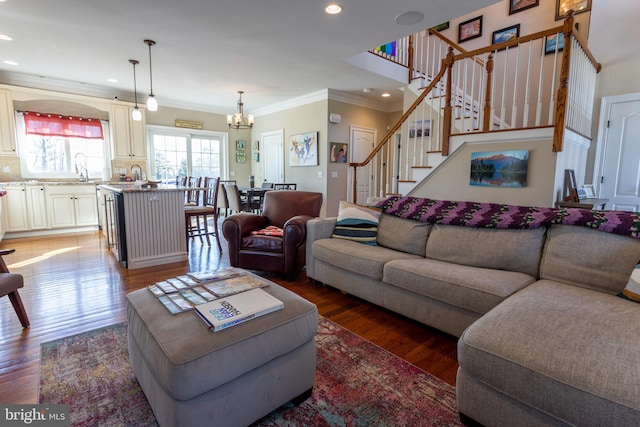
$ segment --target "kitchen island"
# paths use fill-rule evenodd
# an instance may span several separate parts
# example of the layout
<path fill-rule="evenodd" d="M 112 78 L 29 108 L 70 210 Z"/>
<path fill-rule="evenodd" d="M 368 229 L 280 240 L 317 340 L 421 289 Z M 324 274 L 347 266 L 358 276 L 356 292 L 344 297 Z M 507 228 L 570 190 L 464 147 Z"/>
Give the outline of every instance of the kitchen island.
<path fill-rule="evenodd" d="M 184 205 L 184 193 L 189 187 L 179 187 L 175 185 L 143 186 L 131 183 L 98 185 L 105 203 L 105 232 L 109 248 L 124 268 L 135 269 L 169 263 L 185 261 L 188 259 L 186 243 Z"/>

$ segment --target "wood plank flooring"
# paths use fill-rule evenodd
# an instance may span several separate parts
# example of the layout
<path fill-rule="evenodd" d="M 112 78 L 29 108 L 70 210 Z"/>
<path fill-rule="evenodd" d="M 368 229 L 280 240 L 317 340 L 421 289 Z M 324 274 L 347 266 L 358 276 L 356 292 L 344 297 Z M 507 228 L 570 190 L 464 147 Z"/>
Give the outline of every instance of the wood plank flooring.
<path fill-rule="evenodd" d="M 0 242 L 1 249 L 16 248 L 15 254 L 4 257 L 9 269 L 24 276 L 25 286 L 20 293 L 31 323 L 31 328 L 23 330 L 7 296 L 0 299 L 0 404 L 38 403 L 38 374 L 41 343 L 116 323 L 125 321 L 125 295 L 134 290 L 145 287 L 160 280 L 193 271 L 225 267 L 229 265 L 226 243 L 223 238 L 223 255 L 218 254 L 216 246 L 209 247 L 196 239 L 190 242 L 189 261 L 135 270 L 123 270 L 106 248 L 103 234 L 91 232 L 33 238 L 11 239 Z M 265 276 L 316 304 L 320 314 L 453 385 L 457 368 L 456 349 L 456 338 L 430 328 L 327 286 L 311 283 L 302 272 L 295 281 L 287 281 L 274 275 Z"/>

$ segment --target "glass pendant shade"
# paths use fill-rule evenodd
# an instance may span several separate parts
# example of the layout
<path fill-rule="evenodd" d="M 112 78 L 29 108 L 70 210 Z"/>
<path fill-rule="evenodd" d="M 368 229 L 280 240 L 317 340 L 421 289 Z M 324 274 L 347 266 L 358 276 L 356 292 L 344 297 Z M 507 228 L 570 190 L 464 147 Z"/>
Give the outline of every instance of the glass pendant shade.
<path fill-rule="evenodd" d="M 141 121 L 142 119 L 142 113 L 138 107 L 136 106 L 135 106 L 132 112 L 132 119 L 135 121 Z"/>
<path fill-rule="evenodd" d="M 150 94 L 147 100 L 147 110 L 150 111 L 157 111 L 158 109 L 158 105 L 157 100 L 156 100 L 154 95 L 152 94 Z"/>

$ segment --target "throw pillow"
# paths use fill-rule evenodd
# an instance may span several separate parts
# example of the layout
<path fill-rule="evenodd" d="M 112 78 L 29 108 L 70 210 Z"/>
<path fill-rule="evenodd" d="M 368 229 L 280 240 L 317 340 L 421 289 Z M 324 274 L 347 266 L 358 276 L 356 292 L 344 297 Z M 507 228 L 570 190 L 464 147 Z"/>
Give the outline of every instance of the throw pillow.
<path fill-rule="evenodd" d="M 263 229 L 251 232 L 252 235 L 265 235 L 270 236 L 283 237 L 283 229 L 280 228 L 275 226 L 270 225 Z"/>
<path fill-rule="evenodd" d="M 633 271 L 625 288 L 619 296 L 636 302 L 640 302 L 640 265 L 639 263 Z"/>
<path fill-rule="evenodd" d="M 377 245 L 376 241 L 380 210 L 373 208 L 368 208 L 341 200 L 337 221 L 333 232 L 332 237 L 355 241 L 361 243 L 371 245 Z"/>

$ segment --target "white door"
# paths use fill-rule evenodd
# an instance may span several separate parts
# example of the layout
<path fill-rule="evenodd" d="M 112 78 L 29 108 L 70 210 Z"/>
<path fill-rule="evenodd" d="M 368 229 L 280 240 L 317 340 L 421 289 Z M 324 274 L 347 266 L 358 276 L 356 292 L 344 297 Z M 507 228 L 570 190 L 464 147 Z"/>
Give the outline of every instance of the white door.
<path fill-rule="evenodd" d="M 623 210 L 636 212 L 640 211 L 640 144 L 638 144 L 638 135 L 640 135 L 640 99 L 631 101 L 611 103 L 607 118 L 608 124 L 605 140 L 603 171 L 601 179 L 600 197 L 609 199 L 606 209 Z"/>
<path fill-rule="evenodd" d="M 284 177 L 284 161 L 283 136 L 284 134 L 283 129 L 269 132 L 265 132 L 261 134 L 262 144 L 261 150 L 262 173 L 264 182 L 279 183 L 285 182 Z M 257 186 L 262 183 L 256 183 Z"/>
<path fill-rule="evenodd" d="M 350 162 L 357 163 L 363 162 L 372 151 L 376 141 L 376 130 L 354 126 L 350 126 Z M 356 197 L 352 199 L 357 203 L 364 204 L 367 202 L 367 198 L 371 195 L 372 182 L 375 172 L 374 167 L 371 163 L 366 166 L 357 168 L 356 185 Z M 351 175 L 350 178 L 348 194 L 353 193 L 353 178 Z"/>

